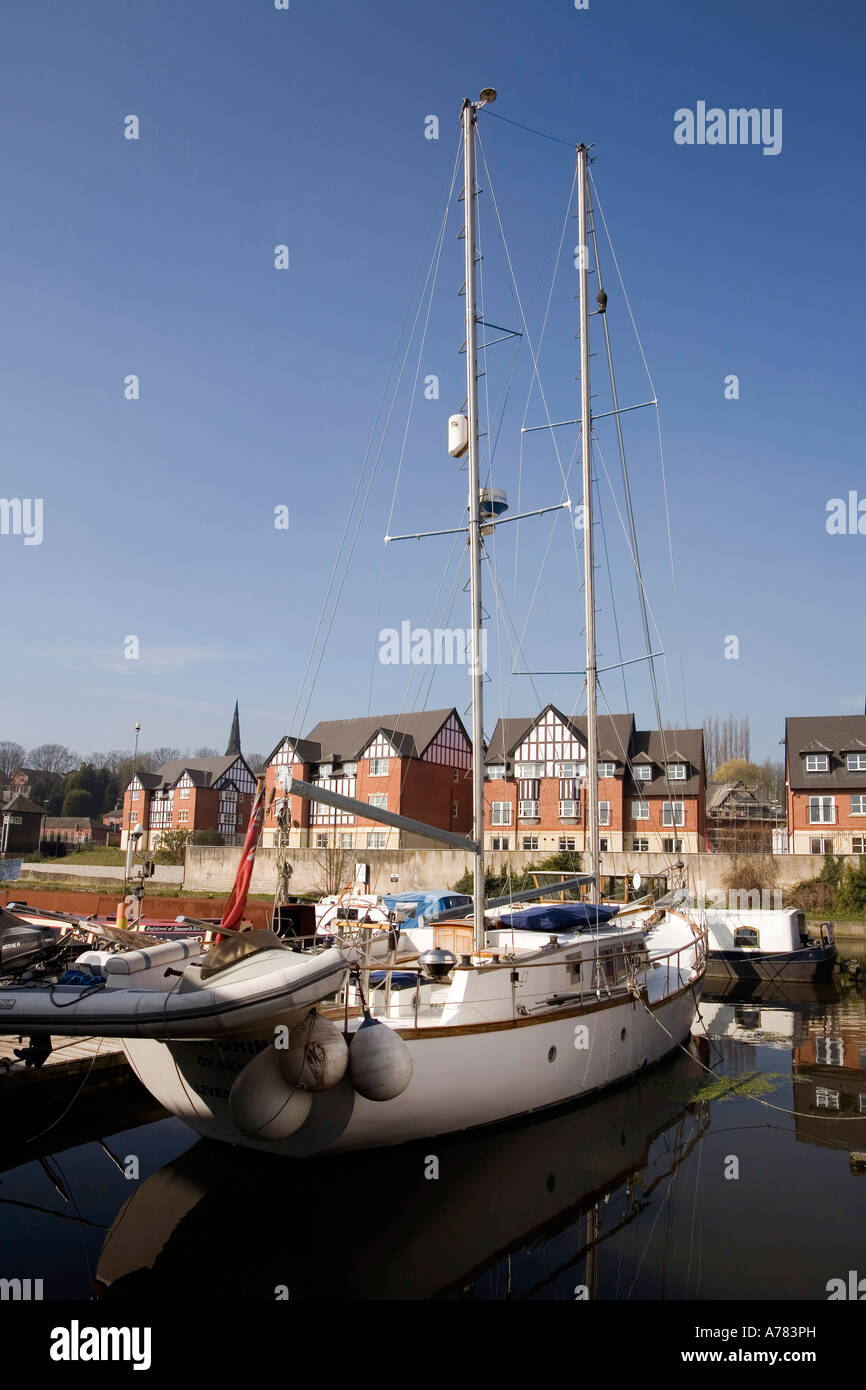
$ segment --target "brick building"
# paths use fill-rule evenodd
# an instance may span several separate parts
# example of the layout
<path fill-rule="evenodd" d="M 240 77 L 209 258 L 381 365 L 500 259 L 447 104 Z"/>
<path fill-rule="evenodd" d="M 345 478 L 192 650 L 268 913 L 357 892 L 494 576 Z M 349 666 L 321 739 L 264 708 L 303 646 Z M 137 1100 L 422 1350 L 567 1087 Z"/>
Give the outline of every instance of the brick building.
<path fill-rule="evenodd" d="M 46 841 L 64 843 L 69 849 L 79 849 L 94 845 L 106 846 L 110 844 L 119 845 L 118 836 L 100 819 L 87 817 L 63 816 L 46 816 L 43 837 Z"/>
<path fill-rule="evenodd" d="M 600 850 L 668 853 L 704 851 L 706 788 L 702 730 L 637 731 L 632 715 L 609 715 L 598 717 L 598 785 Z M 561 850 L 586 850 L 586 722 L 584 717 L 567 716 L 550 704 L 537 716 L 499 720 L 490 743 L 485 764 L 485 845 L 490 850 L 527 850 L 551 853 Z"/>
<path fill-rule="evenodd" d="M 786 723 L 786 791 L 789 852 L 794 853 L 866 854 L 866 715 L 787 718 Z"/>
<path fill-rule="evenodd" d="M 225 845 L 242 844 L 250 815 L 256 783 L 255 776 L 240 753 L 200 759 L 182 758 L 168 761 L 155 773 L 137 772 L 124 795 L 121 847 L 126 847 L 129 828 L 140 822 L 145 832 L 139 846 L 142 851 L 157 849 L 161 832 L 178 829 L 219 832 Z"/>
<path fill-rule="evenodd" d="M 266 769 L 267 811 L 262 844 L 272 846 L 276 839 L 276 809 L 287 778 L 320 783 L 323 788 L 435 826 L 468 834 L 472 827 L 471 740 L 455 708 L 396 715 L 379 715 L 318 723 L 303 739 L 285 735 L 269 756 Z M 431 846 L 431 841 L 368 819 L 298 797 L 290 797 L 290 846 L 347 849 L 386 849 Z"/>

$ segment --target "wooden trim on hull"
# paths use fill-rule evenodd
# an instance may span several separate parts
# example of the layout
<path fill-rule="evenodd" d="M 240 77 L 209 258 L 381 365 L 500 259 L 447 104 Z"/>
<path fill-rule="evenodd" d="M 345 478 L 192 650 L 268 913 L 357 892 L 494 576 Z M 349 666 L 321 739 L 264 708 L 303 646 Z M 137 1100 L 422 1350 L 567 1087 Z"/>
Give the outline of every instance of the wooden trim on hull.
<path fill-rule="evenodd" d="M 651 1013 L 667 1005 L 693 989 L 703 979 L 703 974 L 672 993 L 651 1003 L 645 990 L 641 990 L 637 997 L 627 992 L 602 1002 L 575 1006 L 558 1010 L 549 1010 L 530 1017 L 521 1017 L 486 1023 L 394 1029 L 398 1036 L 408 1041 L 422 1041 L 435 1038 L 465 1036 L 541 1025 L 601 1012 L 631 1002 L 635 1004 L 641 1001 Z"/>

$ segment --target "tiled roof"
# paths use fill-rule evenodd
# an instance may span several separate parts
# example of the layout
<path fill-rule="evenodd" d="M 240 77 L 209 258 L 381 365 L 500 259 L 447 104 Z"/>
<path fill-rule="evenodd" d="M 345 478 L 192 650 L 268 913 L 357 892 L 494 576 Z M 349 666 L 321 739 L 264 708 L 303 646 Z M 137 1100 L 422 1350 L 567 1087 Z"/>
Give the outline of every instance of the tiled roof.
<path fill-rule="evenodd" d="M 848 772 L 845 753 L 866 751 L 866 715 L 839 715 L 835 716 L 789 717 L 786 721 L 787 768 L 790 787 L 794 791 L 848 789 L 858 792 L 866 791 L 866 772 Z M 830 766 L 828 772 L 807 772 L 805 753 L 828 753 Z"/>
<path fill-rule="evenodd" d="M 420 757 L 451 715 L 460 718 L 452 707 L 438 710 L 367 716 L 339 720 L 319 721 L 302 740 L 285 734 L 267 759 L 268 763 L 287 739 L 297 750 L 300 759 L 307 763 L 357 760 L 375 736 L 381 732 L 393 746 L 399 757 Z"/>

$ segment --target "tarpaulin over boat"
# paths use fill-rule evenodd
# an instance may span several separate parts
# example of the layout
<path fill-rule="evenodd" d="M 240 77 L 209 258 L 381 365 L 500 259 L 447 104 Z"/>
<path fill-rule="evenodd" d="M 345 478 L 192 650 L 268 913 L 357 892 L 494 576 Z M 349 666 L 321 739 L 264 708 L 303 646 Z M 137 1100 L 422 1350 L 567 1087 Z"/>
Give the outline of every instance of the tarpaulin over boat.
<path fill-rule="evenodd" d="M 566 932 L 603 924 L 616 915 L 619 910 L 618 906 L 577 902 L 558 904 L 543 903 L 533 905 L 521 910 L 501 915 L 498 925 L 507 929 Z"/>

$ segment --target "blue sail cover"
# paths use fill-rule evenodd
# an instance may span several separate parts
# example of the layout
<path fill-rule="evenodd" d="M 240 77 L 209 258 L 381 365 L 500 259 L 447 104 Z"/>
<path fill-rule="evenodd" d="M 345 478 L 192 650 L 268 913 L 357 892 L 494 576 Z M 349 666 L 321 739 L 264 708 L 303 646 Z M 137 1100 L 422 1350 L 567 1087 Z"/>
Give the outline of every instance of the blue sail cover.
<path fill-rule="evenodd" d="M 613 905 L 601 905 L 583 902 L 555 904 L 547 903 L 534 904 L 524 909 L 502 915 L 499 920 L 501 928 L 564 933 L 578 930 L 582 928 L 599 926 L 607 922 L 618 913 L 620 907 Z"/>

